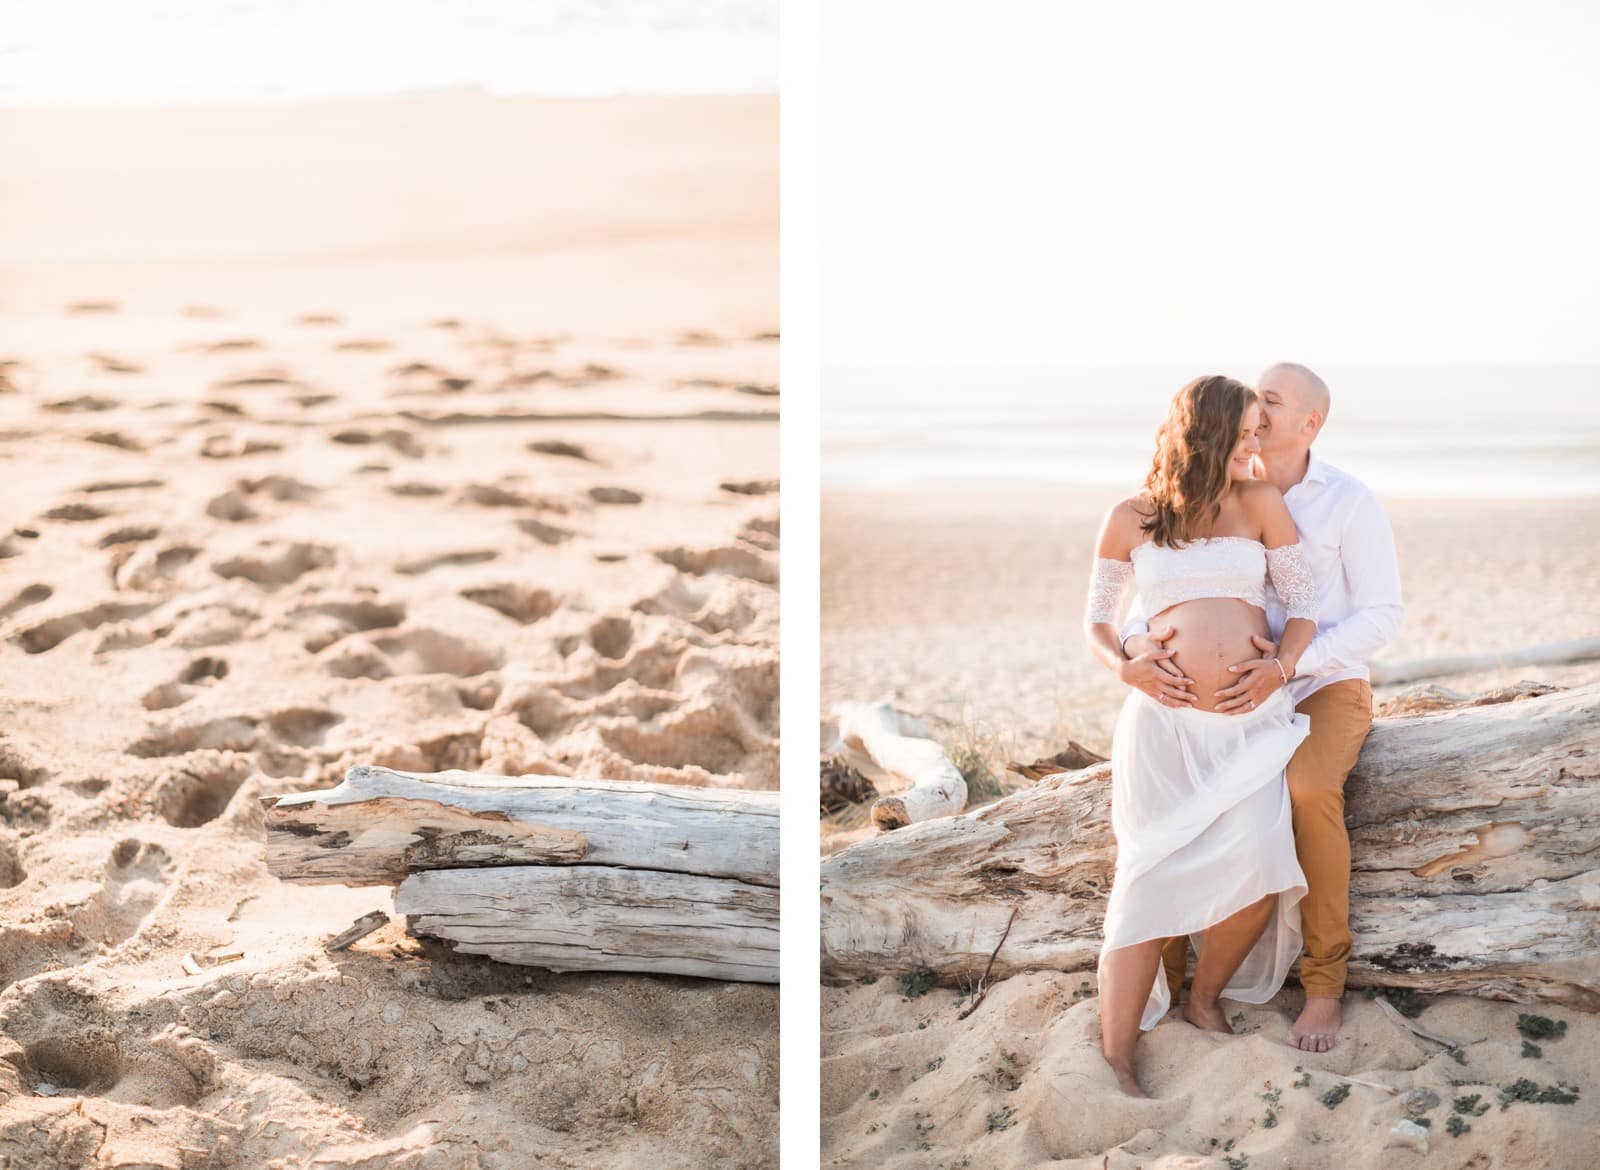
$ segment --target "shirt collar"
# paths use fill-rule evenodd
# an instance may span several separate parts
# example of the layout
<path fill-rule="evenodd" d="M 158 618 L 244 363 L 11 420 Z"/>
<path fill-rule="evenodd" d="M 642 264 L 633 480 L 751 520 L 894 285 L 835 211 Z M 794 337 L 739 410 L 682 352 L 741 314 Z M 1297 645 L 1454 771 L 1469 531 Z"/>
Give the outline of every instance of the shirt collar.
<path fill-rule="evenodd" d="M 1300 484 L 1326 483 L 1328 467 L 1326 463 L 1320 459 L 1313 449 L 1308 452 L 1308 463 L 1306 471 Z"/>

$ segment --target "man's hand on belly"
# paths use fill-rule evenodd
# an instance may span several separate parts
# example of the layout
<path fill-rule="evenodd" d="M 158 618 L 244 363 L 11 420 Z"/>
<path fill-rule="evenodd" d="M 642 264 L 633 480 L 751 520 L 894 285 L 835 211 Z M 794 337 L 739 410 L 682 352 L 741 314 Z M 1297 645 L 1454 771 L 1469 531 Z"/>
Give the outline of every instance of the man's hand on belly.
<path fill-rule="evenodd" d="M 1214 709 L 1219 712 L 1242 713 L 1256 709 L 1274 693 L 1287 684 L 1276 657 L 1278 645 L 1269 639 L 1258 635 L 1251 635 L 1252 644 L 1261 652 L 1261 657 L 1240 662 L 1229 667 L 1230 672 L 1240 675 L 1239 681 L 1226 688 L 1217 690 L 1214 695 L 1220 700 Z"/>

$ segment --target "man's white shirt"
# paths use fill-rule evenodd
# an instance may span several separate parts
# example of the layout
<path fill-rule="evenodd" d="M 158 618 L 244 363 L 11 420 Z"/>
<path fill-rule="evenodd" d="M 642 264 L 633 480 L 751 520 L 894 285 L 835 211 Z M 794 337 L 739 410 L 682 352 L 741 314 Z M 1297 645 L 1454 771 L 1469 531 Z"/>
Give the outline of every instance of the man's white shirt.
<path fill-rule="evenodd" d="M 1398 562 L 1391 525 L 1375 495 L 1364 483 L 1321 459 L 1312 450 L 1304 477 L 1283 495 L 1295 523 L 1303 550 L 1318 585 L 1319 603 L 1316 636 L 1301 658 L 1288 688 L 1296 704 L 1324 686 L 1350 679 L 1370 679 L 1367 661 L 1398 634 L 1404 615 Z M 1269 581 L 1266 588 L 1266 612 L 1272 639 L 1280 641 L 1286 619 L 1285 608 Z M 1148 632 L 1140 598 L 1136 597 L 1122 639 Z"/>

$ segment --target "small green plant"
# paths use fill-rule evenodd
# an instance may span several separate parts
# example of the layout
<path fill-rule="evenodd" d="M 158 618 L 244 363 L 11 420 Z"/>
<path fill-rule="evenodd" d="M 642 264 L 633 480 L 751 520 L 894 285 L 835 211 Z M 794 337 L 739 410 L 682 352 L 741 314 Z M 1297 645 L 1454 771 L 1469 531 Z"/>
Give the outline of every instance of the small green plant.
<path fill-rule="evenodd" d="M 1240 1155 L 1229 1157 L 1223 1159 L 1224 1164 L 1231 1170 L 1245 1170 L 1249 1163 L 1249 1158 L 1247 1154 L 1241 1153 Z"/>
<path fill-rule="evenodd" d="M 1310 1084 L 1311 1076 L 1310 1072 L 1304 1073 L 1292 1083 L 1291 1087 L 1298 1088 L 1307 1088 Z"/>
<path fill-rule="evenodd" d="M 1416 1117 L 1408 1119 L 1415 1124 L 1423 1128 L 1431 1128 L 1431 1118 L 1423 1117 Z"/>
<path fill-rule="evenodd" d="M 1000 778 L 991 767 L 989 761 L 1002 753 L 1002 740 L 1000 735 L 971 721 L 957 726 L 944 744 L 947 753 L 967 784 L 969 805 L 975 805 L 1002 795 L 1003 790 Z"/>
<path fill-rule="evenodd" d="M 1261 1099 L 1267 1104 L 1267 1111 L 1262 1122 L 1262 1127 L 1266 1129 L 1275 1128 L 1278 1124 L 1278 1108 L 1281 1096 L 1281 1089 L 1273 1086 L 1270 1080 L 1266 1082 L 1267 1091 L 1260 1095 Z"/>
<path fill-rule="evenodd" d="M 1451 1105 L 1455 1112 L 1468 1116 L 1480 1116 L 1489 1110 L 1489 1103 L 1481 1101 L 1481 1094 L 1474 1094 L 1456 1097 Z"/>
<path fill-rule="evenodd" d="M 942 1054 L 926 1063 L 926 1070 L 930 1072 L 938 1070 L 944 1063 L 944 1057 Z"/>
<path fill-rule="evenodd" d="M 1000 1110 L 988 1114 L 986 1121 L 986 1132 L 993 1132 L 1002 1131 L 1011 1127 L 1015 1113 L 1014 1107 L 1008 1106 Z"/>
<path fill-rule="evenodd" d="M 1322 1093 L 1319 1099 L 1328 1109 L 1332 1110 L 1336 1108 L 1347 1099 L 1350 1093 L 1350 1085 L 1346 1083 L 1341 1083 Z"/>
<path fill-rule="evenodd" d="M 1500 1102 L 1502 1111 L 1508 1109 L 1512 1103 L 1518 1102 L 1559 1104 L 1566 1105 L 1575 1103 L 1579 1096 L 1579 1088 L 1560 1082 L 1553 1086 L 1542 1086 L 1526 1078 L 1520 1078 L 1510 1086 L 1501 1087 Z"/>
<path fill-rule="evenodd" d="M 1448 1049 L 1449 1054 L 1458 1064 L 1465 1065 L 1468 1063 L 1466 1055 L 1463 1049 L 1460 1046 Z"/>
<path fill-rule="evenodd" d="M 926 994 L 935 986 L 936 978 L 933 972 L 925 967 L 918 967 L 900 977 L 899 984 L 901 994 L 907 998 L 916 998 Z"/>
<path fill-rule="evenodd" d="M 1245 1020 L 1245 1015 L 1241 1012 L 1236 1012 L 1230 1019 L 1230 1024 L 1235 1028 L 1241 1027 Z"/>
<path fill-rule="evenodd" d="M 925 1150 L 931 1149 L 931 1145 L 928 1140 L 928 1136 L 935 1127 L 934 1123 L 929 1120 L 925 1120 L 920 1112 L 913 1112 L 914 1127 L 918 1140 L 918 1149 Z"/>
<path fill-rule="evenodd" d="M 1471 1130 L 1471 1125 L 1465 1122 L 1460 1115 L 1452 1113 L 1447 1120 L 1445 1128 L 1451 1136 L 1458 1137 Z"/>
<path fill-rule="evenodd" d="M 923 1030 L 927 1028 L 930 1021 L 927 1019 L 923 1019 L 918 1022 L 917 1026 L 917 1030 Z"/>
<path fill-rule="evenodd" d="M 868 1092 L 867 1096 L 869 1100 L 876 1100 L 880 1095 L 880 1089 L 874 1088 Z"/>
<path fill-rule="evenodd" d="M 1539 1015 L 1523 1013 L 1518 1016 L 1517 1029 L 1527 1040 L 1557 1039 L 1564 1035 L 1568 1026 L 1566 1020 L 1555 1020 Z"/>
<path fill-rule="evenodd" d="M 1072 995 L 1072 999 L 1076 1000 L 1084 998 L 1092 998 L 1095 993 L 1089 981 L 1085 980 L 1075 989 Z"/>
<path fill-rule="evenodd" d="M 1522 1057 L 1535 1059 L 1542 1058 L 1542 1048 L 1528 1040 L 1523 1040 L 1522 1044 L 1521 1053 Z"/>

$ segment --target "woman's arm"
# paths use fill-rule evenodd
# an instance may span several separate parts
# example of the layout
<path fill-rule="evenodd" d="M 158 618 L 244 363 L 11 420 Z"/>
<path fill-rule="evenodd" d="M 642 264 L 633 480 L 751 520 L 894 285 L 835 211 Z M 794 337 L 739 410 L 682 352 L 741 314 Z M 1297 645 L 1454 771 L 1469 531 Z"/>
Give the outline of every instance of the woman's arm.
<path fill-rule="evenodd" d="M 1121 636 L 1114 623 L 1122 597 L 1132 577 L 1131 552 L 1140 537 L 1139 515 L 1127 500 L 1107 514 L 1098 536 L 1084 621 L 1085 635 L 1096 658 L 1122 681 L 1169 705 L 1192 705 L 1194 696 L 1181 685 L 1194 686 L 1192 681 L 1166 672 L 1159 663 L 1172 657 L 1171 651 L 1159 650 L 1129 658 L 1123 649 Z"/>

